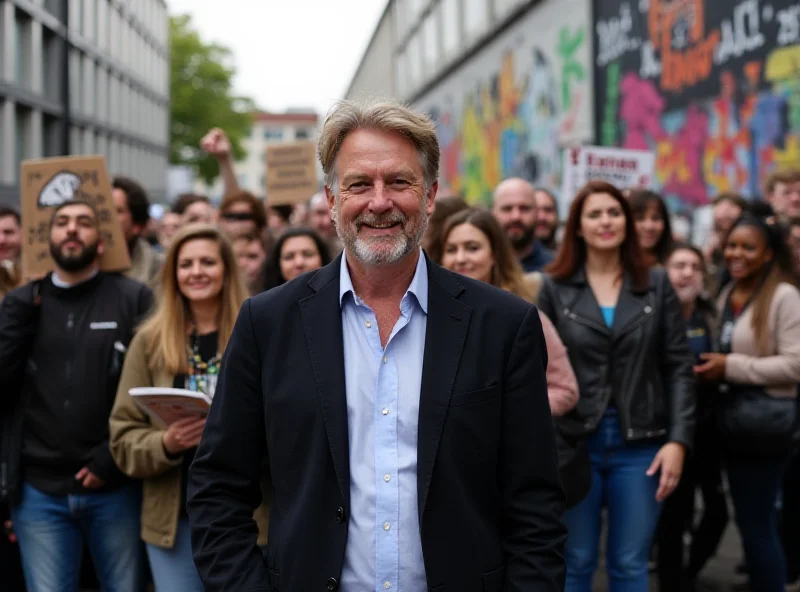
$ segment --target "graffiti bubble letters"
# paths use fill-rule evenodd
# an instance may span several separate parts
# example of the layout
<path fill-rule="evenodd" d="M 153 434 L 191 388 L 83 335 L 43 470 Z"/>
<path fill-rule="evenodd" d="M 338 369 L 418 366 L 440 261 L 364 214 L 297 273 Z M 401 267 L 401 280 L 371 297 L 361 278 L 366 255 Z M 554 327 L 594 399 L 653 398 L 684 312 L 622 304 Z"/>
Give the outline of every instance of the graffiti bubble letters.
<path fill-rule="evenodd" d="M 572 34 L 566 26 L 560 29 L 557 51 L 562 63 L 561 73 L 562 79 L 562 91 L 561 96 L 563 109 L 567 110 L 571 107 L 572 101 L 572 96 L 571 87 L 573 78 L 577 81 L 583 81 L 586 75 L 584 67 L 577 59 L 575 55 L 578 49 L 583 45 L 585 37 L 584 29 L 580 28 Z"/>
<path fill-rule="evenodd" d="M 780 47 L 794 44 L 800 42 L 800 5 L 794 5 L 786 8 L 777 12 L 777 18 L 779 25 L 779 30 L 777 36 L 777 43 Z"/>
<path fill-rule="evenodd" d="M 764 36 L 760 31 L 760 20 L 758 0 L 746 0 L 733 8 L 733 18 L 723 20 L 721 24 L 721 40 L 715 55 L 715 63 L 720 66 L 733 58 L 738 58 L 747 53 L 755 50 L 763 46 L 765 42 Z"/>
<path fill-rule="evenodd" d="M 651 41 L 645 41 L 642 45 L 641 52 L 640 77 L 644 79 L 654 79 L 660 77 L 662 70 L 662 64 L 657 58 L 654 45 Z"/>
<path fill-rule="evenodd" d="M 620 13 L 618 17 L 609 18 L 606 22 L 601 20 L 596 23 L 596 28 L 599 44 L 596 61 L 598 66 L 603 67 L 630 51 L 635 51 L 641 46 L 641 39 L 628 37 L 632 27 L 631 9 L 629 3 L 623 3 L 620 8 Z"/>

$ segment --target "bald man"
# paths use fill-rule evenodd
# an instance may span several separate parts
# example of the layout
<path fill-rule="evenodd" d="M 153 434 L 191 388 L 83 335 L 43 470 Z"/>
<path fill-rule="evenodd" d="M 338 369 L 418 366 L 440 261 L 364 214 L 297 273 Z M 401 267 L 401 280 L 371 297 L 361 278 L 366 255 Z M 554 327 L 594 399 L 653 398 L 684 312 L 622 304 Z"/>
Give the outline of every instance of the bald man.
<path fill-rule="evenodd" d="M 492 211 L 511 243 L 525 272 L 540 271 L 553 260 L 553 254 L 542 246 L 535 236 L 537 221 L 537 211 L 536 192 L 533 186 L 522 178 L 510 178 L 501 182 L 494 191 Z"/>

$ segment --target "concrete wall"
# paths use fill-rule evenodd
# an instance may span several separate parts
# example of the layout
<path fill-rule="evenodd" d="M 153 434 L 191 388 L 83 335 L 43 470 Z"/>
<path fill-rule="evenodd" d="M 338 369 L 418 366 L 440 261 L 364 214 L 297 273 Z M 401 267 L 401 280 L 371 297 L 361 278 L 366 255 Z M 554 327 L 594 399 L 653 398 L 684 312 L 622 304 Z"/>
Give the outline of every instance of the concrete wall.
<path fill-rule="evenodd" d="M 351 82 L 350 87 L 346 93 L 345 98 L 350 99 L 361 99 L 371 97 L 379 97 L 392 98 L 396 96 L 393 65 L 394 27 L 394 11 L 389 2 Z"/>
<path fill-rule="evenodd" d="M 416 106 L 432 115 L 437 122 L 442 153 L 440 176 L 444 183 L 471 203 L 486 203 L 498 182 L 510 176 L 521 176 L 559 193 L 561 168 L 561 149 L 571 144 L 592 142 L 594 136 L 591 46 L 590 3 L 586 0 L 545 0 L 537 4 L 500 35 L 416 102 Z"/>

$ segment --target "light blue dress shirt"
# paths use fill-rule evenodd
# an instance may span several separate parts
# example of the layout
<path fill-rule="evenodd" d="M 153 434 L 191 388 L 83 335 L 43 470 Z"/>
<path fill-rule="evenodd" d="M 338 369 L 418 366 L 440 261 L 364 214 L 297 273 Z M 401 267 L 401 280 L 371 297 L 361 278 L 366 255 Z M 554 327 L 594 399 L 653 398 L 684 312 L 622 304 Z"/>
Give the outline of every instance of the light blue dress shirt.
<path fill-rule="evenodd" d="M 417 441 L 419 404 L 427 320 L 428 278 L 425 257 L 420 253 L 415 275 L 400 304 L 400 317 L 393 328 L 385 348 L 381 346 L 378 324 L 374 313 L 355 293 L 344 255 L 341 260 L 340 301 L 343 333 L 350 467 L 350 515 L 341 584 L 343 592 L 385 591 L 422 592 L 427 590 L 419 527 L 417 485 Z"/>

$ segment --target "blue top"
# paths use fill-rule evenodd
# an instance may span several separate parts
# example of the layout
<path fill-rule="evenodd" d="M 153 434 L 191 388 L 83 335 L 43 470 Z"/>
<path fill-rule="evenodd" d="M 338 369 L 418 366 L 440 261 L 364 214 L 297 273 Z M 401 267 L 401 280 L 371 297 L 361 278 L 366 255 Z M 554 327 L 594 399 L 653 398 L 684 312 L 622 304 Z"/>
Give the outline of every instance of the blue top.
<path fill-rule="evenodd" d="M 340 278 L 340 298 L 349 442 L 351 504 L 344 561 L 341 577 L 341 589 L 349 591 L 406 591 L 427 590 L 420 534 L 417 488 L 417 449 L 419 405 L 427 321 L 428 297 L 428 276 L 425 258 L 420 254 L 415 274 L 400 304 L 400 315 L 384 348 L 381 343 L 376 315 L 355 293 L 345 256 L 341 259 Z"/>
<path fill-rule="evenodd" d="M 600 309 L 606 324 L 609 328 L 613 326 L 614 319 L 615 313 L 615 306 L 601 306 Z"/>

